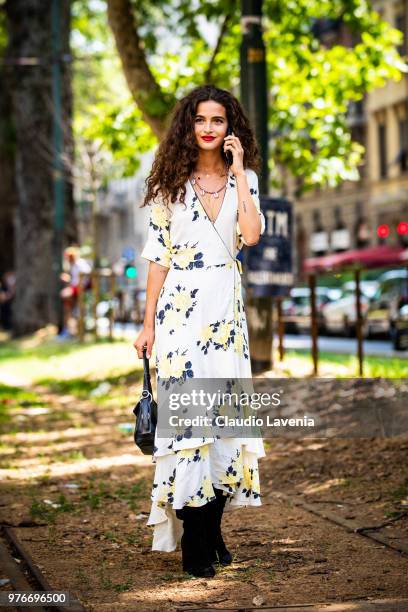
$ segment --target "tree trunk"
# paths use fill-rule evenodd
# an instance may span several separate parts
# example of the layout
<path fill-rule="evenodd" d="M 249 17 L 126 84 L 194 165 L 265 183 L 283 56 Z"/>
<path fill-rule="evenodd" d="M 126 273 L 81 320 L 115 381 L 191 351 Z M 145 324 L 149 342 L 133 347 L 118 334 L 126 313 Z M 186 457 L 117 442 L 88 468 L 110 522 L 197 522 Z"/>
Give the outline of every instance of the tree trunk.
<path fill-rule="evenodd" d="M 131 0 L 107 0 L 109 26 L 113 33 L 129 89 L 144 119 L 159 140 L 164 136 L 171 117 L 171 112 L 177 101 L 174 96 L 163 91 L 156 81 L 148 63 L 144 50 L 143 41 L 139 35 L 137 19 Z M 212 82 L 213 76 L 214 62 L 222 43 L 223 38 L 228 29 L 232 16 L 237 9 L 236 0 L 228 4 L 219 36 L 207 69 L 203 75 L 203 82 Z"/>
<path fill-rule="evenodd" d="M 70 60 L 71 8 L 72 0 L 64 0 L 61 4 L 62 53 L 66 56 L 68 61 L 62 62 L 61 66 L 62 70 L 62 120 L 64 135 L 63 154 L 64 162 L 65 194 L 65 213 L 64 242 L 66 246 L 78 242 L 78 229 L 74 197 L 73 180 L 74 148 L 74 143 L 72 123 L 73 113 L 72 70 L 72 64 Z"/>
<path fill-rule="evenodd" d="M 114 35 L 117 47 L 129 89 L 141 112 L 144 119 L 159 139 L 163 136 L 166 129 L 170 111 L 176 101 L 173 97 L 165 94 L 155 80 L 147 62 L 137 28 L 137 24 L 133 10 L 131 0 L 108 0 L 108 20 Z"/>
<path fill-rule="evenodd" d="M 11 93 L 16 142 L 15 169 L 18 202 L 16 220 L 16 258 L 17 288 L 14 306 L 14 333 L 19 335 L 30 333 L 51 322 L 57 324 L 58 316 L 55 300 L 55 283 L 53 263 L 54 215 L 53 184 L 53 140 L 52 51 L 51 2 L 42 0 L 6 0 L 6 9 L 9 43 L 7 55 L 11 58 L 38 58 L 38 62 L 31 65 L 13 63 L 8 70 L 8 81 Z M 67 162 L 66 179 L 71 176 L 72 155 L 70 71 L 66 63 L 62 62 L 63 81 L 62 93 L 64 146 L 64 157 Z M 70 0 L 61 0 L 61 39 L 62 55 L 69 53 L 70 13 Z M 65 219 L 70 239 L 76 235 L 73 217 L 72 187 L 65 182 Z"/>
<path fill-rule="evenodd" d="M 14 142 L 11 112 L 11 100 L 6 85 L 4 71 L 0 71 L 0 200 L 1 204 L 0 209 L 0 276 L 7 271 L 14 270 L 15 265 L 14 248 L 14 234 L 15 216 L 17 201 L 14 170 Z"/>

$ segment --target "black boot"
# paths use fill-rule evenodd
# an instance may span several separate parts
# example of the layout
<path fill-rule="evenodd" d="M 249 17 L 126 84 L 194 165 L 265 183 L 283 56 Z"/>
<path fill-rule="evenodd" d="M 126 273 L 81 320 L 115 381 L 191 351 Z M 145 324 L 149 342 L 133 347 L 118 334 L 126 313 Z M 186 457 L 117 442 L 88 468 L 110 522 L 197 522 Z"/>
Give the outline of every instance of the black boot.
<path fill-rule="evenodd" d="M 210 558 L 212 563 L 219 561 L 220 565 L 230 565 L 233 559 L 231 554 L 226 547 L 221 532 L 221 525 L 222 517 L 226 501 L 226 497 L 221 489 L 214 488 L 216 496 L 216 500 L 214 500 L 208 504 L 207 515 L 207 534 L 210 544 L 211 555 Z"/>
<path fill-rule="evenodd" d="M 176 516 L 183 521 L 183 534 L 181 538 L 182 560 L 182 564 L 183 570 L 197 577 L 215 577 L 215 571 L 211 563 L 210 551 L 208 545 L 205 532 L 205 522 L 206 506 L 198 507 L 185 506 L 182 510 L 176 510 Z"/>

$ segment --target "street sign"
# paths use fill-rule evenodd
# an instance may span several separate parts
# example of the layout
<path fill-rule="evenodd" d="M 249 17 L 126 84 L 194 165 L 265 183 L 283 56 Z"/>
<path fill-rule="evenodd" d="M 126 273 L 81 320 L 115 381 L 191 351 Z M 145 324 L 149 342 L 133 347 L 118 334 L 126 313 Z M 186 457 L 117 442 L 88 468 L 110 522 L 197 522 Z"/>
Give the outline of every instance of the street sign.
<path fill-rule="evenodd" d="M 292 269 L 292 242 L 293 230 L 292 205 L 287 199 L 260 196 L 261 209 L 264 214 L 266 223 L 265 231 L 259 242 L 248 250 L 247 269 L 247 283 L 254 297 L 276 297 L 288 295 L 294 281 L 294 277 Z"/>

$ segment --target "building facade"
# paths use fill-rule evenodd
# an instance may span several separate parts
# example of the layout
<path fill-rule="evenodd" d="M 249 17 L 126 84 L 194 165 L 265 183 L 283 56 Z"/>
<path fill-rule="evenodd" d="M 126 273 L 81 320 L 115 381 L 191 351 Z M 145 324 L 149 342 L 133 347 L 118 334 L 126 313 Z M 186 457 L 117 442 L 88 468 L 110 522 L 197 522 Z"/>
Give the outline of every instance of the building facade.
<path fill-rule="evenodd" d="M 351 104 L 348 113 L 348 121 L 353 139 L 365 146 L 365 157 L 359 169 L 360 180 L 354 182 L 346 181 L 334 189 L 316 189 L 304 195 L 295 202 L 295 243 L 297 275 L 302 279 L 302 263 L 305 258 L 381 244 L 403 244 L 407 241 L 408 219 L 408 76 L 404 74 L 399 82 L 389 82 L 383 87 L 368 93 L 361 102 Z M 405 2 L 388 0 L 373 3 L 375 9 L 393 26 L 405 32 L 406 28 Z M 352 44 L 340 24 L 332 23 L 318 33 L 324 45 L 337 42 Z M 405 36 L 404 47 L 400 49 L 402 55 L 407 41 Z"/>
<path fill-rule="evenodd" d="M 149 174 L 153 158 L 153 151 L 141 156 L 141 166 L 139 170 L 134 176 L 110 181 L 106 191 L 102 191 L 98 193 L 96 209 L 96 229 L 98 257 L 102 265 L 113 267 L 120 275 L 120 269 L 125 262 L 134 263 L 137 271 L 136 286 L 144 289 L 147 279 L 148 263 L 139 256 L 147 239 L 148 225 L 150 206 L 141 207 L 145 186 L 145 178 Z"/>

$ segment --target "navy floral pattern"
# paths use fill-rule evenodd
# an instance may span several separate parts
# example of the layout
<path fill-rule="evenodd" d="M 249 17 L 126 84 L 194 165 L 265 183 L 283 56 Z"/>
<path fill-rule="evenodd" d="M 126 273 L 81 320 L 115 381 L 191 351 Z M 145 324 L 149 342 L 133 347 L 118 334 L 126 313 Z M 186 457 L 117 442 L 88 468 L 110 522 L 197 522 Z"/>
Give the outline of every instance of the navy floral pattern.
<path fill-rule="evenodd" d="M 211 226 L 191 183 L 186 184 L 186 206 L 180 206 L 179 202 L 166 206 L 160 202 L 151 206 L 147 241 L 140 256 L 169 269 L 158 296 L 155 317 L 155 357 L 157 389 L 163 391 L 182 389 L 183 384 L 191 379 L 207 378 L 233 380 L 237 378 L 250 379 L 252 375 L 249 354 L 248 330 L 243 300 L 240 272 L 235 260 L 237 251 L 244 245 L 237 220 L 237 181 L 230 171 L 221 214 L 216 218 L 217 231 Z M 153 461 L 156 466 L 151 498 L 152 506 L 148 524 L 155 526 L 152 548 L 156 550 L 174 550 L 176 545 L 175 537 L 177 524 L 171 522 L 169 510 L 190 506 L 201 506 L 215 498 L 214 487 L 222 488 L 227 497 L 228 505 L 260 505 L 260 492 L 258 458 L 264 456 L 262 439 L 225 438 L 218 428 L 216 432 L 210 424 L 210 433 L 194 437 L 191 426 L 175 428 L 174 435 L 155 439 Z M 249 188 L 265 229 L 264 218 L 260 209 L 257 175 L 251 170 L 246 170 Z M 223 411 L 223 405 L 214 409 Z"/>
<path fill-rule="evenodd" d="M 179 347 L 176 350 L 162 356 L 157 363 L 157 371 L 161 373 L 157 375 L 157 381 L 161 383 L 167 390 L 172 384 L 183 381 L 194 376 L 194 373 L 192 363 L 188 358 L 188 351 L 186 348 L 182 353 Z"/>
<path fill-rule="evenodd" d="M 165 293 L 163 287 L 159 296 L 160 304 L 156 310 L 155 320 L 158 325 L 164 325 L 167 329 L 169 334 L 174 334 L 177 327 L 182 326 L 187 326 L 187 322 L 197 303 L 196 298 L 199 288 L 189 289 L 179 283 L 176 286 L 173 291 L 169 291 L 166 295 L 166 302 L 162 304 Z"/>
<path fill-rule="evenodd" d="M 218 460 L 214 447 L 209 444 L 204 444 L 199 447 L 177 452 L 174 458 L 175 467 L 171 467 L 169 474 L 163 477 L 161 470 L 157 470 L 152 489 L 152 500 L 156 502 L 159 507 L 165 507 L 167 503 L 171 503 L 177 494 L 177 487 L 185 487 L 185 482 L 178 482 L 178 474 L 191 474 L 192 480 L 192 493 L 186 496 L 183 505 L 200 506 L 215 499 L 215 494 L 210 471 L 211 460 Z M 248 503 L 257 499 L 258 504 L 260 499 L 259 482 L 259 472 L 256 459 L 243 456 L 244 452 L 237 447 L 230 456 L 223 472 L 220 476 L 219 488 L 223 488 L 230 497 L 238 495 Z"/>

